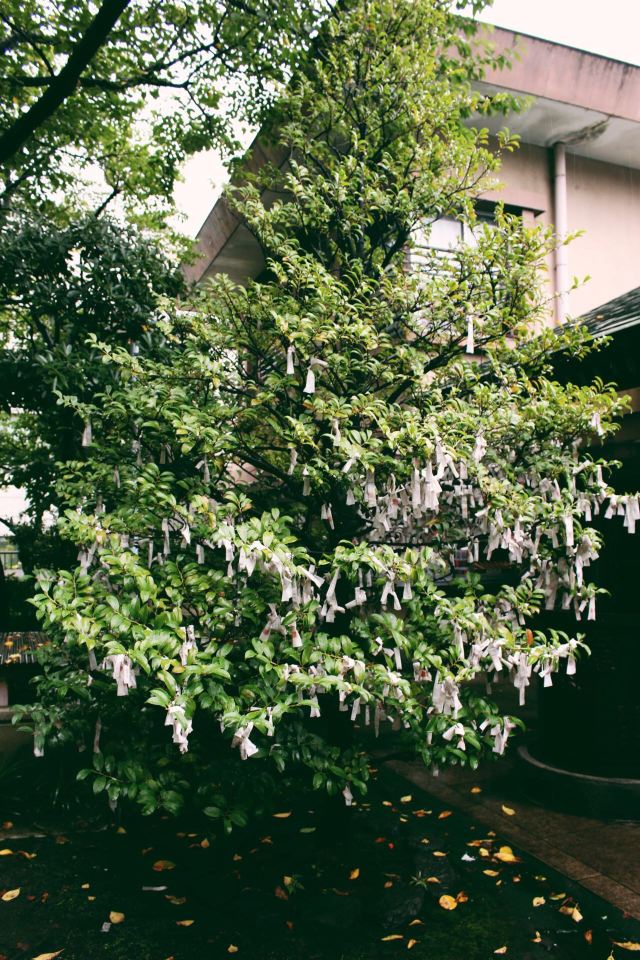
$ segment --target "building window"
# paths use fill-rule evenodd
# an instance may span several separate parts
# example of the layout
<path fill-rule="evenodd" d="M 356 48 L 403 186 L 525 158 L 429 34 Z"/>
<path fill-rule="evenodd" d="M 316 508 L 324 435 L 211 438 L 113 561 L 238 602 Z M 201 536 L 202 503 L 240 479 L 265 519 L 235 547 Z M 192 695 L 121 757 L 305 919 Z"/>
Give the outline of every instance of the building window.
<path fill-rule="evenodd" d="M 461 243 L 473 246 L 477 244 L 478 234 L 486 227 L 495 228 L 494 209 L 493 204 L 476 209 L 477 222 L 472 226 L 453 218 L 443 217 L 433 222 L 427 235 L 421 229 L 415 237 L 419 245 L 444 252 L 449 252 L 455 249 Z"/>

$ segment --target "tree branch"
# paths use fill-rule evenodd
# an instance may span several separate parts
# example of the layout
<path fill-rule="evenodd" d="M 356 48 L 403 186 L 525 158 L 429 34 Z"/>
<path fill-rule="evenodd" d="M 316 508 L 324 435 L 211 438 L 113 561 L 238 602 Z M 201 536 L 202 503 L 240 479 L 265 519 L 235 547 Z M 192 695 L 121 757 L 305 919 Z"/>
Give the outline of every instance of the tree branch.
<path fill-rule="evenodd" d="M 118 19 L 129 4 L 131 0 L 103 0 L 102 6 L 75 47 L 65 65 L 48 88 L 26 113 L 22 114 L 0 138 L 0 164 L 6 164 L 15 156 L 38 128 L 49 119 L 75 90 L 82 73 L 102 46 Z"/>

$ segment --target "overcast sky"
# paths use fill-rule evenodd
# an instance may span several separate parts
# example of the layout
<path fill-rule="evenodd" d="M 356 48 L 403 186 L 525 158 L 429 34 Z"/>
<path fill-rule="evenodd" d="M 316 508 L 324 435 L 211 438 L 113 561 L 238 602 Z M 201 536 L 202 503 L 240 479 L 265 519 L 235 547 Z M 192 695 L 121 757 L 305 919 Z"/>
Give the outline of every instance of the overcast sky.
<path fill-rule="evenodd" d="M 640 0 L 606 0 L 605 4 L 593 0 L 497 0 L 481 15 L 481 19 L 511 29 L 552 40 L 640 66 Z"/>
<path fill-rule="evenodd" d="M 640 0 L 606 0 L 605 4 L 593 0 L 497 0 L 481 16 L 482 20 L 507 28 L 597 53 L 612 58 L 640 65 Z M 213 152 L 193 157 L 184 170 L 184 182 L 176 187 L 176 202 L 183 217 L 180 228 L 190 235 L 195 235 L 220 192 L 226 177 L 223 165 Z"/>

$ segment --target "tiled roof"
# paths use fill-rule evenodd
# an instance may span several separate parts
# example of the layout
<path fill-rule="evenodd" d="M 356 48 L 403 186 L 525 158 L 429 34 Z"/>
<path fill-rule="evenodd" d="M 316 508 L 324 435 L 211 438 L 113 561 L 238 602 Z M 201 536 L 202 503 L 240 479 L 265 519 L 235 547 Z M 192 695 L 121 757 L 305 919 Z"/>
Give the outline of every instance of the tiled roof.
<path fill-rule="evenodd" d="M 0 665 L 11 664 L 27 664 L 36 662 L 36 650 L 47 640 L 43 633 L 35 631 L 13 631 L 0 633 Z"/>
<path fill-rule="evenodd" d="M 584 314 L 580 319 L 580 324 L 585 324 L 595 336 L 602 336 L 614 334 L 634 326 L 640 323 L 640 287 L 637 287 Z"/>

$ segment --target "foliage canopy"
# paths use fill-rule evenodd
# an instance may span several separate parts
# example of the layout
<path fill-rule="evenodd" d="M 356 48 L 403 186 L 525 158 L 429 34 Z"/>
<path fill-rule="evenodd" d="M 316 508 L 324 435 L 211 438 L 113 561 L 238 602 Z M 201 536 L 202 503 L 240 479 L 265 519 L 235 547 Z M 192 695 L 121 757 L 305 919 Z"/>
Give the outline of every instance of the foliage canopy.
<path fill-rule="evenodd" d="M 152 0 L 104 0 L 98 5 L 74 1 L 6 0 L 0 20 L 0 48 L 4 60 L 0 74 L 0 166 L 3 172 L 1 202 L 53 209 L 56 202 L 69 209 L 77 207 L 79 178 L 85 175 L 89 183 L 104 181 L 98 193 L 101 204 L 117 196 L 132 210 L 149 212 L 155 199 L 171 200 L 175 180 L 186 157 L 215 145 L 227 151 L 236 147 L 230 118 L 255 123 L 312 39 L 317 26 L 331 9 L 323 0 L 209 0 L 163 3 Z"/>
<path fill-rule="evenodd" d="M 154 333 L 158 296 L 177 297 L 185 290 L 180 272 L 156 246 L 134 229 L 104 218 L 86 217 L 63 227 L 47 217 L 28 217 L 10 211 L 4 215 L 0 247 L 0 486 L 16 485 L 24 490 L 29 504 L 27 517 L 18 523 L 2 518 L 16 537 L 24 570 L 55 563 L 54 556 L 62 548 L 58 537 L 42 523 L 48 510 L 63 511 L 66 505 L 56 491 L 56 463 L 77 459 L 82 450 L 75 411 L 59 402 L 60 396 L 70 396 L 83 403 L 116 383 L 113 369 L 102 363 L 100 353 L 86 341 L 90 335 L 98 335 L 111 344 L 130 348 L 134 343 L 152 355 L 157 338 Z"/>

